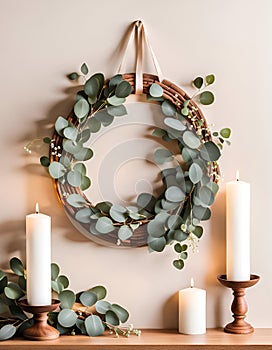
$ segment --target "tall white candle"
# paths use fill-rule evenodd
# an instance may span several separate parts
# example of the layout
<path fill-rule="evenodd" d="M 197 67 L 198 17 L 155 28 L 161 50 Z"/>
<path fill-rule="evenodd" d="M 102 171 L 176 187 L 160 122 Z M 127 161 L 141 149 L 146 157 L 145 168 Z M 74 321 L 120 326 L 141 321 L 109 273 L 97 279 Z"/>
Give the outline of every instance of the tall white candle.
<path fill-rule="evenodd" d="M 179 333 L 188 334 L 202 334 L 206 333 L 206 291 L 202 289 L 195 288 L 194 285 L 193 278 L 191 281 L 191 287 L 179 291 Z"/>
<path fill-rule="evenodd" d="M 26 259 L 27 281 L 27 300 L 29 304 L 34 306 L 51 305 L 51 219 L 49 216 L 39 213 L 38 203 L 36 205 L 36 212 L 26 216 Z"/>
<path fill-rule="evenodd" d="M 227 272 L 227 279 L 234 281 L 244 281 L 250 279 L 250 184 L 239 180 L 239 174 L 237 171 L 237 180 L 226 183 L 226 210 L 227 254 L 226 268 Z"/>

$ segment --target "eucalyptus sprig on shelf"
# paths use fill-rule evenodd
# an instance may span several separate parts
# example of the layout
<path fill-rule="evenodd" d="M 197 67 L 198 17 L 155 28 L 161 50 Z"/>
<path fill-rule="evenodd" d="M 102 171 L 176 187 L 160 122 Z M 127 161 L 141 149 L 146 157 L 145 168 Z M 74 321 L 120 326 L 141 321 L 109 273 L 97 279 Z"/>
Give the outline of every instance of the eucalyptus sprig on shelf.
<path fill-rule="evenodd" d="M 55 124 L 55 132 L 62 140 L 62 144 L 56 144 L 53 138 L 50 143 L 50 158 L 41 156 L 41 164 L 47 167 L 52 178 L 71 190 L 62 197 L 66 205 L 72 207 L 74 212 L 73 220 L 87 228 L 91 234 L 98 235 L 116 234 L 116 245 L 122 245 L 122 242 L 130 240 L 142 225 L 147 225 L 147 243 L 150 251 L 162 252 L 167 245 L 173 244 L 178 257 L 172 263 L 178 269 L 182 269 L 188 256 L 188 246 L 194 246 L 204 233 L 200 222 L 210 218 L 211 214 L 210 207 L 219 188 L 217 183 L 219 178 L 218 161 L 224 141 L 228 141 L 231 132 L 229 128 L 225 128 L 214 134 L 214 139 L 204 119 L 198 119 L 195 112 L 198 108 L 195 101 L 206 106 L 214 102 L 214 94 L 206 89 L 216 80 L 212 73 L 204 78 L 198 77 L 192 82 L 197 91 L 192 98 L 184 100 L 182 105 L 177 106 L 169 99 L 160 83 L 150 84 L 147 100 L 153 100 L 159 102 L 164 116 L 164 128 L 154 128 L 152 135 L 178 147 L 178 152 L 175 154 L 167 148 L 157 148 L 154 154 L 154 161 L 159 165 L 167 166 L 160 172 L 161 182 L 161 193 L 157 199 L 150 193 L 141 193 L 137 198 L 136 202 L 126 207 L 106 201 L 94 204 L 86 198 L 83 192 L 91 186 L 91 179 L 87 174 L 85 163 L 94 156 L 93 150 L 85 145 L 94 134 L 113 123 L 114 118 L 124 117 L 127 113 L 125 105 L 126 99 L 133 91 L 129 82 L 123 79 L 123 75 L 116 75 L 107 81 L 102 73 L 97 73 L 88 78 L 89 69 L 85 63 L 81 66 L 81 73 L 71 73 L 68 78 L 75 80 L 83 75 L 85 81 L 83 88 L 76 95 L 72 118 L 58 117 Z"/>
<path fill-rule="evenodd" d="M 57 294 L 57 297 L 61 302 L 59 311 L 49 313 L 48 318 L 48 323 L 55 327 L 62 334 L 83 334 L 91 336 L 98 336 L 102 334 L 108 329 L 111 334 L 128 336 L 132 334 L 140 335 L 140 330 L 136 329 L 131 325 L 127 326 L 121 324 L 127 322 L 129 315 L 128 311 L 118 304 L 108 302 L 105 299 L 107 292 L 105 287 L 99 285 L 76 294 L 71 290 L 67 289 L 69 286 L 69 279 L 64 275 L 60 275 L 60 269 L 57 264 L 51 263 L 51 281 L 52 291 Z M 18 300 L 26 296 L 26 271 L 20 259 L 15 257 L 10 260 L 10 265 L 12 277 L 12 282 L 8 278 L 8 274 L 0 269 L 0 340 L 4 340 L 12 338 L 15 334 L 22 335 L 23 331 L 34 323 L 24 312 L 18 304 Z M 17 280 L 13 282 L 15 275 Z"/>

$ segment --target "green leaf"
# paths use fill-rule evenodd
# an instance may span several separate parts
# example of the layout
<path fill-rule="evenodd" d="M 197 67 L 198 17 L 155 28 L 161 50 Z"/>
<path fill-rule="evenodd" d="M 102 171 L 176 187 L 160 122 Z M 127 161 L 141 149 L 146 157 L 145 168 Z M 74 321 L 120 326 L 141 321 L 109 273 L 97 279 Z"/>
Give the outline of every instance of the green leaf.
<path fill-rule="evenodd" d="M 168 201 L 173 202 L 180 202 L 184 200 L 185 199 L 185 195 L 184 193 L 179 187 L 175 186 L 170 186 L 165 192 L 165 196 Z"/>
<path fill-rule="evenodd" d="M 90 187 L 91 185 L 91 180 L 86 176 L 82 176 L 81 179 L 80 189 L 83 191 L 84 191 Z"/>
<path fill-rule="evenodd" d="M 186 260 L 188 256 L 188 253 L 187 252 L 183 252 L 180 254 L 180 258 L 184 260 Z"/>
<path fill-rule="evenodd" d="M 66 171 L 66 168 L 60 163 L 55 161 L 51 163 L 49 167 L 49 173 L 52 178 L 57 179 L 58 179 L 65 175 Z"/>
<path fill-rule="evenodd" d="M 112 205 L 113 204 L 107 201 L 103 202 L 100 202 L 96 204 L 96 209 L 97 209 L 103 213 L 104 213 L 108 214 Z"/>
<path fill-rule="evenodd" d="M 201 158 L 207 161 L 215 161 L 219 159 L 221 155 L 220 151 L 217 145 L 212 141 L 208 141 L 203 144 L 202 145 L 200 149 L 200 154 Z"/>
<path fill-rule="evenodd" d="M 49 167 L 50 163 L 50 161 L 48 157 L 44 156 L 43 155 L 40 159 L 40 164 L 45 167 Z"/>
<path fill-rule="evenodd" d="M 17 329 L 14 325 L 8 324 L 6 325 L 4 325 L 0 330 L 0 340 L 6 340 L 12 338 L 15 334 Z"/>
<path fill-rule="evenodd" d="M 117 86 L 115 91 L 115 95 L 120 98 L 125 98 L 131 94 L 132 90 L 132 88 L 129 82 L 127 81 L 121 81 Z"/>
<path fill-rule="evenodd" d="M 231 129 L 229 128 L 224 128 L 220 130 L 220 135 L 224 138 L 229 138 L 231 134 Z"/>
<path fill-rule="evenodd" d="M 64 290 L 58 295 L 58 299 L 59 299 L 61 303 L 60 305 L 61 309 L 71 309 L 75 302 L 76 298 L 76 297 L 73 291 L 69 290 Z"/>
<path fill-rule="evenodd" d="M 201 206 L 194 205 L 193 208 L 193 216 L 198 219 L 201 220 L 209 220 L 210 216 L 211 216 L 211 212 L 209 208 L 205 208 Z"/>
<path fill-rule="evenodd" d="M 111 310 L 108 310 L 105 315 L 105 319 L 107 323 L 112 325 L 114 326 L 118 326 L 120 323 L 118 316 Z"/>
<path fill-rule="evenodd" d="M 70 127 L 66 127 L 63 132 L 64 137 L 73 141 L 75 141 L 77 138 L 77 128 L 74 126 L 68 126 Z"/>
<path fill-rule="evenodd" d="M 69 73 L 68 77 L 70 80 L 74 80 L 78 79 L 79 76 L 78 73 L 74 72 L 70 74 Z"/>
<path fill-rule="evenodd" d="M 112 219 L 118 222 L 125 222 L 127 217 L 127 209 L 119 205 L 112 205 L 110 209 L 109 213 Z"/>
<path fill-rule="evenodd" d="M 173 261 L 173 266 L 178 269 L 181 270 L 182 270 L 184 266 L 184 261 L 182 259 L 178 259 Z"/>
<path fill-rule="evenodd" d="M 6 297 L 10 298 L 8 299 L 16 300 L 20 298 L 25 295 L 24 291 L 19 287 L 19 285 L 13 282 L 11 282 L 4 288 L 4 292 L 6 296 Z"/>
<path fill-rule="evenodd" d="M 198 136 L 196 136 L 193 132 L 189 131 L 185 131 L 183 135 L 183 140 L 186 146 L 192 149 L 197 149 L 201 144 L 201 142 Z"/>
<path fill-rule="evenodd" d="M 165 228 L 165 222 L 160 222 L 162 221 L 154 219 L 148 223 L 147 226 L 147 231 L 152 237 L 156 237 L 157 238 L 162 237 L 165 233 L 166 229 Z"/>
<path fill-rule="evenodd" d="M 80 296 L 80 301 L 84 306 L 89 307 L 93 305 L 97 302 L 97 295 L 94 293 L 90 291 L 84 291 Z"/>
<path fill-rule="evenodd" d="M 78 153 L 82 148 L 82 143 L 77 143 L 77 142 L 66 139 L 64 139 L 63 142 L 63 149 L 67 152 L 73 154 Z"/>
<path fill-rule="evenodd" d="M 9 309 L 4 300 L 3 299 L 4 296 L 0 296 L 0 315 L 8 312 L 9 310 Z"/>
<path fill-rule="evenodd" d="M 180 242 L 186 240 L 188 237 L 188 233 L 184 232 L 180 230 L 174 230 L 173 233 L 173 237 L 176 241 Z"/>
<path fill-rule="evenodd" d="M 198 150 L 194 150 L 186 147 L 183 147 L 182 152 L 182 156 L 183 160 L 187 163 L 193 160 L 194 159 L 198 158 L 199 153 Z"/>
<path fill-rule="evenodd" d="M 86 203 L 86 201 L 81 195 L 77 194 L 70 194 L 68 198 L 67 197 L 67 202 L 72 206 L 78 208 L 83 207 Z"/>
<path fill-rule="evenodd" d="M 74 154 L 74 156 L 77 160 L 81 161 L 85 161 L 91 159 L 93 157 L 93 153 L 92 149 L 84 147 L 82 147 L 80 151 Z"/>
<path fill-rule="evenodd" d="M 129 315 L 128 311 L 119 305 L 117 304 L 112 304 L 111 309 L 117 316 L 122 323 L 128 322 L 127 321 L 129 317 Z"/>
<path fill-rule="evenodd" d="M 63 129 L 65 129 L 69 124 L 67 120 L 61 116 L 59 116 L 56 121 L 55 124 L 55 129 L 60 136 L 63 136 Z"/>
<path fill-rule="evenodd" d="M 82 98 L 76 102 L 74 106 L 74 112 L 76 116 L 78 119 L 82 119 L 88 115 L 90 107 L 89 108 L 89 103 L 83 98 Z"/>
<path fill-rule="evenodd" d="M 95 114 L 95 119 L 99 120 L 105 128 L 106 127 L 108 126 L 113 122 L 114 118 L 115 117 L 109 114 L 108 115 L 107 109 L 104 109 Z"/>
<path fill-rule="evenodd" d="M 179 215 L 171 215 L 168 219 L 167 225 L 169 229 L 174 230 L 178 229 L 183 223 L 183 221 Z"/>
<path fill-rule="evenodd" d="M 123 79 L 122 80 L 122 75 L 120 74 L 118 74 L 114 76 L 110 79 L 109 83 L 109 87 L 111 87 L 111 88 L 116 86 L 121 83 Z"/>
<path fill-rule="evenodd" d="M 59 274 L 60 270 L 59 266 L 55 263 L 51 263 L 51 280 L 55 281 L 57 278 Z"/>
<path fill-rule="evenodd" d="M 87 66 L 86 63 L 83 63 L 80 69 L 83 74 L 86 75 L 87 75 L 89 71 Z"/>
<path fill-rule="evenodd" d="M 152 136 L 161 137 L 165 136 L 167 134 L 166 130 L 159 128 L 155 128 L 152 133 Z"/>
<path fill-rule="evenodd" d="M 165 100 L 162 104 L 161 106 L 163 114 L 168 117 L 172 117 L 176 116 L 176 108 L 172 103 L 167 100 Z"/>
<path fill-rule="evenodd" d="M 166 149 L 160 149 L 162 148 L 158 149 L 154 152 L 154 159 L 157 164 L 162 164 L 166 162 L 169 162 L 173 160 L 173 156 L 172 152 Z"/>
<path fill-rule="evenodd" d="M 211 206 L 213 204 L 214 200 L 214 195 L 211 189 L 210 189 L 206 186 L 202 186 L 198 192 L 198 197 L 203 204 L 203 206 Z"/>
<path fill-rule="evenodd" d="M 201 77 L 196 77 L 198 78 L 194 79 L 193 84 L 197 89 L 200 89 L 202 87 L 203 83 L 203 78 Z"/>
<path fill-rule="evenodd" d="M 74 187 L 79 187 L 81 183 L 81 173 L 77 171 L 69 171 L 67 175 L 67 180 L 70 185 Z"/>
<path fill-rule="evenodd" d="M 62 284 L 64 289 L 68 287 L 69 285 L 69 281 L 67 277 L 63 275 L 59 275 L 61 276 L 58 276 L 57 281 Z"/>
<path fill-rule="evenodd" d="M 72 327 L 76 324 L 77 316 L 77 315 L 73 310 L 69 309 L 64 309 L 60 311 L 58 315 L 58 320 L 59 324 L 63 327 L 70 328 L 68 327 Z"/>
<path fill-rule="evenodd" d="M 79 329 L 82 334 L 86 335 L 87 333 L 84 320 L 78 318 L 76 321 L 76 325 L 78 329 Z"/>
<path fill-rule="evenodd" d="M 133 233 L 129 226 L 125 225 L 123 225 L 123 227 L 122 225 L 118 231 L 118 238 L 122 241 L 128 240 L 128 239 L 132 237 Z"/>
<path fill-rule="evenodd" d="M 149 193 L 141 193 L 137 198 L 137 203 L 138 207 L 142 209 L 146 209 L 148 211 L 152 212 L 154 209 L 156 203 L 156 199 Z"/>
<path fill-rule="evenodd" d="M 112 232 L 115 228 L 113 225 L 112 220 L 107 217 L 102 217 L 98 219 L 95 226 L 96 230 L 101 233 L 104 234 Z"/>
<path fill-rule="evenodd" d="M 177 253 L 181 253 L 182 252 L 181 245 L 180 243 L 176 243 L 174 247 L 174 249 Z"/>
<path fill-rule="evenodd" d="M 194 230 L 193 229 L 193 234 L 200 239 L 203 233 L 203 228 L 200 226 L 196 226 Z"/>
<path fill-rule="evenodd" d="M 78 221 L 82 223 L 89 223 L 91 221 L 90 217 L 93 213 L 91 209 L 89 208 L 83 208 L 85 209 L 81 209 L 76 213 L 75 218 Z"/>
<path fill-rule="evenodd" d="M 169 117 L 164 119 L 164 124 L 173 129 L 178 131 L 182 131 L 186 130 L 186 127 L 180 120 Z"/>
<path fill-rule="evenodd" d="M 117 116 L 122 116 L 127 115 L 127 111 L 125 106 L 123 105 L 120 105 L 116 106 L 108 106 L 107 109 L 107 113 L 112 116 L 114 117 Z"/>
<path fill-rule="evenodd" d="M 101 335 L 105 331 L 105 327 L 98 315 L 91 315 L 85 319 L 85 325 L 87 333 L 90 336 L 97 336 Z"/>
<path fill-rule="evenodd" d="M 103 314 L 104 314 L 111 308 L 111 304 L 108 302 L 103 300 L 99 300 L 96 304 L 95 306 L 98 313 Z"/>
<path fill-rule="evenodd" d="M 159 85 L 155 83 L 153 83 L 150 87 L 149 92 L 152 97 L 162 97 L 163 95 L 163 88 Z"/>
<path fill-rule="evenodd" d="M 108 103 L 114 106 L 118 106 L 124 103 L 125 102 L 125 98 L 121 98 L 114 95 L 115 96 L 112 96 L 107 99 Z"/>
<path fill-rule="evenodd" d="M 162 252 L 164 249 L 166 245 L 166 241 L 165 237 L 161 237 L 157 238 L 153 237 L 148 237 L 148 246 L 153 250 L 158 252 Z"/>
<path fill-rule="evenodd" d="M 8 283 L 8 279 L 6 275 L 4 274 L 0 280 L 0 293 L 1 295 L 4 291 L 4 290 Z M 1 271 L 0 271 L 1 273 L 3 272 Z"/>
<path fill-rule="evenodd" d="M 101 73 L 97 73 L 90 77 L 86 82 L 84 88 L 85 93 L 90 97 L 93 98 L 97 97 L 102 88 L 104 84 L 104 75 Z"/>
<path fill-rule="evenodd" d="M 17 275 L 20 276 L 24 276 L 24 267 L 21 261 L 21 260 L 16 257 L 13 257 L 10 261 L 10 266 L 11 270 Z"/>
<path fill-rule="evenodd" d="M 201 179 L 203 175 L 203 172 L 200 166 L 196 163 L 192 163 L 189 169 L 189 177 L 191 181 L 193 184 L 197 184 Z"/>
<path fill-rule="evenodd" d="M 207 84 L 209 85 L 213 84 L 215 80 L 215 76 L 212 74 L 208 75 L 207 75 L 205 79 Z"/>
<path fill-rule="evenodd" d="M 91 133 L 95 133 L 99 131 L 101 127 L 101 121 L 95 118 L 96 117 L 91 117 L 88 122 L 88 125 L 90 129 Z"/>
<path fill-rule="evenodd" d="M 96 286 L 90 289 L 90 291 L 96 294 L 97 298 L 97 300 L 100 300 L 105 298 L 107 294 L 107 291 L 105 287 L 100 285 L 99 285 L 97 286 Z"/>
<path fill-rule="evenodd" d="M 205 91 L 200 94 L 200 103 L 204 105 L 209 105 L 213 103 L 214 101 L 214 96 L 212 92 L 208 91 Z"/>

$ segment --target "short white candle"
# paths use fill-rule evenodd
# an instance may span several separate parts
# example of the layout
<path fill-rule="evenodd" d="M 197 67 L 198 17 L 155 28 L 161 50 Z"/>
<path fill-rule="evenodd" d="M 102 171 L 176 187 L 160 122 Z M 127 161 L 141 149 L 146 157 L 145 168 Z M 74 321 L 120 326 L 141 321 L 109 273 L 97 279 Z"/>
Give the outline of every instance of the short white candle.
<path fill-rule="evenodd" d="M 239 174 L 237 171 L 236 180 L 226 183 L 226 231 L 227 259 L 226 263 L 227 279 L 233 281 L 243 281 L 250 280 L 250 184 L 239 180 Z"/>
<path fill-rule="evenodd" d="M 193 279 L 191 279 L 191 287 L 179 291 L 179 333 L 188 334 L 202 334 L 206 333 L 206 291 L 202 289 L 195 288 Z"/>
<path fill-rule="evenodd" d="M 51 219 L 49 216 L 39 213 L 39 208 L 37 203 L 36 206 L 36 212 L 26 216 L 26 259 L 27 281 L 27 300 L 29 305 L 38 306 L 47 305 L 51 305 Z"/>

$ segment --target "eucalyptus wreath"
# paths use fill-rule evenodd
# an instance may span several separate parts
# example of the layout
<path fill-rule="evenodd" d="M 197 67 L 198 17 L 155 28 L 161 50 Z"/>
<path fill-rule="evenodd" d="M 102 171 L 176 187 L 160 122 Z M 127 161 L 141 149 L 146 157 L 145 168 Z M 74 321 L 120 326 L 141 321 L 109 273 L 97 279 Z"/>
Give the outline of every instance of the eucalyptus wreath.
<path fill-rule="evenodd" d="M 56 295 L 60 303 L 59 311 L 48 313 L 48 323 L 55 328 L 62 334 L 82 334 L 90 336 L 98 336 L 102 334 L 107 330 L 112 334 L 117 336 L 122 335 L 127 337 L 131 334 L 140 335 L 141 331 L 135 328 L 131 325 L 126 326 L 121 324 L 127 322 L 129 315 L 128 311 L 117 303 L 111 303 L 105 299 L 107 292 L 106 287 L 99 285 L 91 288 L 87 290 L 76 293 L 69 289 L 69 279 L 64 275 L 60 274 L 60 267 L 55 263 L 51 263 L 51 282 L 52 290 Z M 24 330 L 33 325 L 33 321 L 22 309 L 18 301 L 26 297 L 26 276 L 27 272 L 21 260 L 15 257 L 10 260 L 10 265 L 11 273 L 8 274 L 0 269 L 0 341 L 9 339 L 16 335 L 21 336 Z M 9 282 L 9 275 L 13 276 Z"/>
<path fill-rule="evenodd" d="M 154 161 L 159 165 L 167 165 L 160 173 L 161 181 L 161 194 L 156 198 L 150 193 L 141 193 L 137 198 L 136 202 L 126 207 L 106 201 L 94 204 L 83 194 L 91 185 L 91 179 L 87 174 L 87 169 L 84 163 L 94 156 L 93 150 L 85 145 L 93 134 L 112 124 L 115 118 L 127 116 L 126 99 L 133 91 L 131 84 L 119 74 L 106 81 L 103 73 L 97 73 L 88 78 L 89 69 L 84 62 L 80 74 L 74 72 L 68 76 L 72 81 L 82 77 L 85 79 L 83 89 L 77 92 L 72 114 L 67 118 L 59 116 L 55 123 L 55 134 L 61 143 L 56 144 L 56 138 L 45 138 L 44 141 L 50 144 L 50 157 L 40 157 L 41 164 L 47 167 L 52 178 L 65 188 L 69 188 L 65 197 L 66 204 L 74 209 L 73 219 L 88 228 L 89 232 L 98 236 L 116 233 L 116 244 L 121 245 L 132 238 L 139 229 L 146 224 L 147 236 L 147 244 L 150 251 L 162 252 L 167 245 L 173 245 L 178 256 L 172 263 L 178 269 L 182 269 L 188 256 L 188 247 L 194 247 L 204 232 L 200 222 L 210 219 L 211 213 L 210 207 L 219 188 L 217 183 L 220 176 L 218 164 L 223 144 L 228 142 L 231 132 L 229 128 L 224 128 L 217 132 L 212 133 L 204 118 L 200 119 L 196 118 L 197 105 L 195 101 L 206 106 L 214 102 L 214 94 L 206 89 L 216 80 L 212 73 L 204 78 L 198 77 L 192 82 L 197 91 L 192 98 L 185 99 L 182 105 L 177 106 L 169 99 L 161 83 L 156 81 L 150 84 L 146 101 L 156 101 L 160 104 L 164 119 L 164 128 L 155 127 L 151 137 L 160 138 L 166 142 L 177 146 L 178 151 L 174 153 L 167 148 L 157 148 L 154 153 Z"/>

